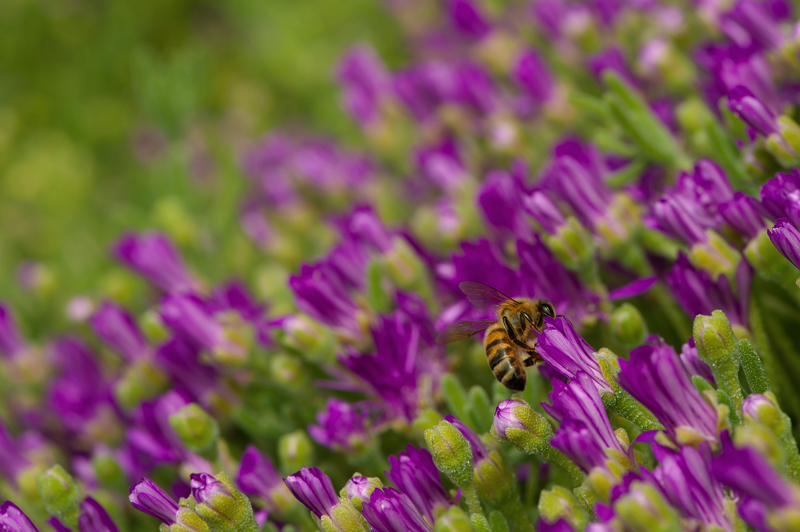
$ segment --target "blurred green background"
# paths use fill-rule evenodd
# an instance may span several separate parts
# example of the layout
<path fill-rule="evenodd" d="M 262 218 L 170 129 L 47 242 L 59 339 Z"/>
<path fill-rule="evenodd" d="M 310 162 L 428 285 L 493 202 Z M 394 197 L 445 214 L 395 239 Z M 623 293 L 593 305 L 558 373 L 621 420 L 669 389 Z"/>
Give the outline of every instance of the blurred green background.
<path fill-rule="evenodd" d="M 340 108 L 333 72 L 339 56 L 352 43 L 370 41 L 390 66 L 402 62 L 401 33 L 380 0 L 240 0 L 218 1 L 180 0 L 3 0 L 0 4 L 0 272 L 3 280 L 0 297 L 13 305 L 28 336 L 63 328 L 65 303 L 74 295 L 111 295 L 126 302 L 147 293 L 142 283 L 112 262 L 108 246 L 125 229 L 161 228 L 177 240 L 192 268 L 211 282 L 233 274 L 247 278 L 258 264 L 258 255 L 239 230 L 236 212 L 244 182 L 237 163 L 246 146 L 274 127 L 328 134 L 356 147 L 360 139 L 355 127 Z M 31 288 L 24 290 L 18 282 L 18 270 L 26 262 Z"/>

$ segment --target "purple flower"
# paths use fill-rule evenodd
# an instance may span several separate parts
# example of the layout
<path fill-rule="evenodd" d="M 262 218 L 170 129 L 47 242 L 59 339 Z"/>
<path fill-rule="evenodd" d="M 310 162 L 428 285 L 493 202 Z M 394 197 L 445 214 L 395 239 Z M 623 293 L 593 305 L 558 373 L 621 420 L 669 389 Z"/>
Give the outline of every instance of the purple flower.
<path fill-rule="evenodd" d="M 422 146 L 416 149 L 414 154 L 417 167 L 424 178 L 446 191 L 453 190 L 463 182 L 466 176 L 466 171 L 460 155 L 459 147 L 453 137 L 448 136 L 438 143 Z"/>
<path fill-rule="evenodd" d="M 137 509 L 159 519 L 168 526 L 176 522 L 176 516 L 179 506 L 167 493 L 148 478 L 141 478 L 137 484 L 131 487 L 129 498 L 132 505 Z"/>
<path fill-rule="evenodd" d="M 759 208 L 760 206 L 758 200 L 745 194 L 740 191 L 736 191 L 732 200 L 720 204 L 719 208 L 719 212 L 724 221 L 740 234 L 749 239 L 754 239 L 760 230 L 767 228 Z"/>
<path fill-rule="evenodd" d="M 218 383 L 217 372 L 213 367 L 201 363 L 199 348 L 181 336 L 175 336 L 158 347 L 155 357 L 157 364 L 166 371 L 177 384 L 190 393 L 193 399 L 204 403 L 210 394 L 219 388 Z"/>
<path fill-rule="evenodd" d="M 213 504 L 212 497 L 219 495 L 225 496 L 234 499 L 226 486 L 220 481 L 210 474 L 206 473 L 194 473 L 190 475 L 191 489 L 192 494 L 197 503 L 201 504 L 205 503 L 213 508 Z"/>
<path fill-rule="evenodd" d="M 0 530 L 7 532 L 38 532 L 38 530 L 31 521 L 13 502 L 7 500 L 0 505 Z"/>
<path fill-rule="evenodd" d="M 431 528 L 414 505 L 408 496 L 392 488 L 384 488 L 373 491 L 369 502 L 363 502 L 363 514 L 367 521 L 373 528 L 374 532 L 432 532 Z"/>
<path fill-rule="evenodd" d="M 339 449 L 349 452 L 353 452 L 362 447 L 367 443 L 369 436 L 366 431 L 365 422 L 367 417 L 367 413 L 344 401 L 336 399 L 329 399 L 326 405 L 325 410 L 316 414 L 317 424 L 308 426 L 308 431 L 311 437 L 319 443 L 333 449 Z"/>
<path fill-rule="evenodd" d="M 89 323 L 92 329 L 99 338 L 110 347 L 123 356 L 129 363 L 147 354 L 149 350 L 147 343 L 134 320 L 124 309 L 108 301 L 104 301 L 90 319 Z"/>
<path fill-rule="evenodd" d="M 779 131 L 776 115 L 759 99 L 755 96 L 751 90 L 745 86 L 739 85 L 731 90 L 728 94 L 728 108 L 751 127 L 763 135 L 768 136 Z"/>
<path fill-rule="evenodd" d="M 604 218 L 612 197 L 611 191 L 605 183 L 606 166 L 596 149 L 589 145 L 583 145 L 579 140 L 567 139 L 554 148 L 554 160 L 546 171 L 541 181 L 543 188 L 554 193 L 556 197 L 568 205 L 584 225 L 593 227 Z"/>
<path fill-rule="evenodd" d="M 574 532 L 574 528 L 570 525 L 568 521 L 564 519 L 560 519 L 554 522 L 555 523 L 550 523 L 543 519 L 540 519 L 536 530 L 539 532 Z"/>
<path fill-rule="evenodd" d="M 359 338 L 363 336 L 358 318 L 360 310 L 351 297 L 348 289 L 334 269 L 329 263 L 322 261 L 315 264 L 301 266 L 299 274 L 290 277 L 289 285 L 295 294 L 297 307 L 312 318 L 335 329 L 338 333 L 353 338 Z"/>
<path fill-rule="evenodd" d="M 104 508 L 92 497 L 86 497 L 81 504 L 81 515 L 79 516 L 78 527 L 80 532 L 118 532 L 118 528 Z"/>
<path fill-rule="evenodd" d="M 531 49 L 525 49 L 518 57 L 513 67 L 513 79 L 526 91 L 528 95 L 534 99 L 537 104 L 543 104 L 552 97 L 555 89 L 554 81 L 546 65 L 535 50 Z"/>
<path fill-rule="evenodd" d="M 284 485 L 280 476 L 269 458 L 258 451 L 254 445 L 249 444 L 242 456 L 240 467 L 236 479 L 237 486 L 244 494 L 258 496 L 268 501 L 272 501 L 275 490 L 281 489 Z"/>
<path fill-rule="evenodd" d="M 443 61 L 435 60 L 421 62 L 403 70 L 396 72 L 393 79 L 393 85 L 396 95 L 418 121 L 423 122 L 427 121 L 433 117 L 438 106 L 446 102 L 455 102 L 458 98 L 461 83 L 457 70 L 454 65 Z"/>
<path fill-rule="evenodd" d="M 520 265 L 517 284 L 510 291 L 528 296 L 548 299 L 559 312 L 575 320 L 581 320 L 584 316 L 596 314 L 599 296 L 589 291 L 576 274 L 565 267 L 547 248 L 537 234 L 531 242 L 517 241 L 517 251 L 520 261 Z M 498 285 L 492 286 L 502 290 Z M 484 277 L 491 278 L 484 273 Z"/>
<path fill-rule="evenodd" d="M 300 471 L 285 478 L 284 482 L 296 499 L 300 502 L 319 518 L 327 514 L 340 501 L 334 489 L 330 478 L 317 468 L 303 467 Z"/>
<path fill-rule="evenodd" d="M 576 379 L 581 372 L 587 375 L 598 392 L 611 393 L 611 387 L 606 380 L 594 355 L 595 351 L 575 330 L 570 321 L 563 317 L 553 318 L 545 317 L 545 328 L 539 336 L 537 342 L 537 351 L 548 364 L 567 379 Z"/>
<path fill-rule="evenodd" d="M 132 233 L 125 234 L 113 245 L 112 252 L 115 257 L 129 267 L 143 275 L 146 279 L 165 292 L 189 292 L 197 290 L 198 284 L 186 268 L 180 256 L 167 237 L 162 234 L 153 232 L 139 235 Z"/>
<path fill-rule="evenodd" d="M 476 7 L 472 0 L 448 0 L 448 13 L 452 26 L 463 35 L 475 39 L 482 39 L 492 30 L 490 25 Z"/>
<path fill-rule="evenodd" d="M 562 424 L 551 439 L 551 445 L 561 451 L 587 472 L 596 467 L 605 467 L 608 451 L 613 451 L 616 456 L 623 457 L 628 456 L 628 451 L 622 447 L 614 432 L 596 386 L 591 377 L 586 372 L 580 372 L 567 384 L 559 380 L 553 380 L 553 390 L 548 396 L 550 404 L 542 403 L 544 410 Z"/>
<path fill-rule="evenodd" d="M 728 279 L 725 275 L 720 275 L 714 282 L 706 271 L 694 268 L 685 255 L 681 252 L 671 271 L 667 274 L 666 278 L 674 296 L 688 314 L 692 316 L 700 314 L 710 314 L 714 310 L 722 310 L 732 323 L 747 327 L 749 311 L 750 284 L 752 276 L 752 270 L 746 260 L 741 260 L 736 272 L 738 294 L 735 294 Z"/>
<path fill-rule="evenodd" d="M 630 84 L 636 86 L 639 84 L 629 69 L 625 58 L 621 49 L 616 47 L 612 47 L 590 57 L 588 61 L 588 65 L 593 74 L 598 80 L 602 80 L 602 73 L 606 70 L 610 70 L 618 74 Z"/>
<path fill-rule="evenodd" d="M 775 177 L 762 185 L 760 192 L 761 204 L 767 215 L 774 220 L 783 217 L 788 218 L 796 227 L 800 225 L 800 173 L 796 168 L 788 173 L 777 173 Z"/>
<path fill-rule="evenodd" d="M 375 348 L 374 354 L 358 354 L 352 353 L 338 357 L 342 364 L 363 381 L 371 392 L 381 398 L 389 416 L 393 418 L 402 417 L 410 421 L 415 418 L 422 393 L 426 391 L 419 388 L 420 378 L 424 375 L 429 378 L 434 387 L 438 385 L 439 377 L 443 369 L 442 359 L 444 354 L 441 345 L 434 343 L 434 334 L 429 320 L 423 322 L 401 309 L 389 315 L 381 315 L 371 330 Z"/>
<path fill-rule="evenodd" d="M 690 376 L 697 375 L 712 383 L 716 382 L 710 367 L 703 361 L 699 357 L 697 349 L 695 345 L 694 338 L 689 338 L 688 342 L 682 345 L 680 357 L 684 368 Z"/>
<path fill-rule="evenodd" d="M 103 375 L 97 359 L 80 339 L 72 337 L 64 337 L 56 340 L 48 348 L 50 362 L 60 370 L 60 375 L 50 383 L 47 400 L 50 409 L 68 430 L 79 433 L 95 416 L 103 405 L 108 406 L 110 398 L 108 385 Z"/>
<path fill-rule="evenodd" d="M 190 402 L 190 398 L 176 391 L 171 391 L 155 400 L 142 402 L 138 409 L 134 412 L 133 419 L 134 423 L 126 430 L 126 441 L 137 460 L 139 466 L 146 470 L 158 464 L 175 462 L 184 457 L 187 451 L 169 423 L 169 416 L 175 413 Z"/>
<path fill-rule="evenodd" d="M 31 464 L 21 451 L 24 447 L 9 434 L 1 422 L 0 424 L 0 473 L 5 479 L 14 482 L 21 471 Z"/>
<path fill-rule="evenodd" d="M 439 473 L 434 464 L 431 454 L 425 449 L 415 447 L 409 444 L 404 452 L 400 453 L 397 457 L 393 456 L 389 457 L 390 470 L 386 472 L 387 478 L 397 486 L 399 490 L 410 498 L 429 523 L 433 523 L 438 510 L 449 507 L 453 502 L 443 487 Z"/>
<path fill-rule="evenodd" d="M 159 310 L 159 314 L 166 325 L 185 338 L 202 348 L 213 353 L 221 353 L 238 358 L 244 358 L 247 354 L 247 348 L 230 340 L 223 326 L 218 323 L 208 312 L 205 306 L 196 296 L 184 294 L 169 294 L 162 299 Z"/>
<path fill-rule="evenodd" d="M 533 232 L 525 214 L 522 198 L 524 193 L 518 182 L 508 172 L 500 171 L 491 171 L 487 175 L 483 185 L 479 191 L 477 200 L 486 219 L 493 228 L 503 235 L 508 235 L 518 239 L 527 240 Z"/>
<path fill-rule="evenodd" d="M 534 189 L 528 194 L 522 197 L 522 203 L 527 213 L 534 218 L 537 223 L 541 226 L 543 230 L 550 234 L 556 234 L 558 229 L 566 223 L 566 219 L 554 202 L 546 192 L 540 189 Z"/>
<path fill-rule="evenodd" d="M 499 94 L 492 77 L 482 66 L 471 62 L 462 62 L 456 66 L 457 88 L 455 102 L 481 115 L 487 115 L 494 111 L 498 105 Z"/>
<path fill-rule="evenodd" d="M 513 428 L 526 430 L 527 428 L 518 418 L 516 414 L 516 408 L 525 405 L 523 402 L 511 399 L 500 402 L 496 409 L 493 422 L 493 427 L 501 440 L 506 440 L 506 429 Z"/>
<path fill-rule="evenodd" d="M 654 345 L 643 345 L 631 351 L 629 360 L 619 359 L 620 371 L 618 378 L 619 384 L 637 400 L 650 410 L 665 427 L 667 432 L 680 443 L 694 443 L 705 440 L 713 442 L 717 440 L 717 413 L 693 384 L 674 349 L 660 340 Z"/>
<path fill-rule="evenodd" d="M 371 479 L 370 477 L 358 476 L 354 476 L 348 480 L 344 488 L 348 499 L 359 498 L 362 502 L 371 500 L 370 499 L 371 494 L 377 486 L 376 479 Z M 391 461 L 392 457 L 390 457 L 390 463 Z"/>
<path fill-rule="evenodd" d="M 653 216 L 661 230 L 674 238 L 681 240 L 689 245 L 706 241 L 707 237 L 705 233 L 705 222 L 702 211 L 698 211 L 698 206 L 688 201 L 680 195 L 674 194 L 666 194 L 652 206 Z"/>
<path fill-rule="evenodd" d="M 796 268 L 800 268 L 800 232 L 787 218 L 779 218 L 775 225 L 768 231 L 768 235 L 773 244 Z"/>
<path fill-rule="evenodd" d="M 796 488 L 779 474 L 759 452 L 749 447 L 736 448 L 726 430 L 721 435 L 721 453 L 711 458 L 711 470 L 714 477 L 723 485 L 733 490 L 739 499 L 739 511 L 745 521 L 759 530 L 768 531 L 773 530 L 765 525 L 766 517 L 769 511 L 791 507 L 797 510 Z"/>
<path fill-rule="evenodd" d="M 374 212 L 371 207 L 364 205 L 354 207 L 346 216 L 335 221 L 346 243 L 348 241 L 375 252 L 384 253 L 390 250 L 392 236 Z"/>
<path fill-rule="evenodd" d="M 753 52 L 763 50 L 779 49 L 786 40 L 778 19 L 770 11 L 766 3 L 749 0 L 739 0 L 732 9 L 723 14 L 720 18 L 720 28 L 737 47 Z"/>
<path fill-rule="evenodd" d="M 379 100 L 388 88 L 389 80 L 389 75 L 374 49 L 368 45 L 357 45 L 348 50 L 341 59 L 337 71 L 337 78 L 342 87 L 343 92 L 342 99 L 344 108 L 349 112 L 351 116 L 361 124 L 367 126 L 375 123 L 379 115 Z"/>
<path fill-rule="evenodd" d="M 13 358 L 27 349 L 27 345 L 20 335 L 13 315 L 9 306 L 5 304 L 0 304 L 0 353 L 9 358 Z"/>
<path fill-rule="evenodd" d="M 249 292 L 245 284 L 240 281 L 234 280 L 215 288 L 213 291 L 208 306 L 214 315 L 220 312 L 233 311 L 239 314 L 244 320 L 254 323 L 258 321 L 264 314 L 266 310 L 266 305 L 257 302 Z"/>
<path fill-rule="evenodd" d="M 725 496 L 721 485 L 711 474 L 711 450 L 707 443 L 701 444 L 699 450 L 690 446 L 681 446 L 679 451 L 671 450 L 653 442 L 652 447 L 656 458 L 661 465 L 654 470 L 654 475 L 659 482 L 668 501 L 687 518 L 696 519 L 708 527 L 718 526 L 729 532 L 733 532 L 734 528 L 725 511 Z"/>

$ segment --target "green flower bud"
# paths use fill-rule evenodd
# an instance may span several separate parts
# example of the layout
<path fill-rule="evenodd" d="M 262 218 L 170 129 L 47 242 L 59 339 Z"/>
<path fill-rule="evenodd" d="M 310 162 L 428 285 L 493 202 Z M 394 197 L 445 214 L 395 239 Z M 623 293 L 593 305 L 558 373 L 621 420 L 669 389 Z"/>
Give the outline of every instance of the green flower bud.
<path fill-rule="evenodd" d="M 165 528 L 171 532 L 212 532 L 212 531 L 208 524 L 198 515 L 191 509 L 182 505 L 176 514 L 176 522 L 168 527 L 164 524 L 161 525 L 162 532 Z"/>
<path fill-rule="evenodd" d="M 438 411 L 430 408 L 426 408 L 419 413 L 412 423 L 412 428 L 415 434 L 420 438 L 424 438 L 424 433 L 425 431 L 434 427 L 441 421 L 442 417 Z"/>
<path fill-rule="evenodd" d="M 437 469 L 444 473 L 458 486 L 463 489 L 472 485 L 473 476 L 472 451 L 469 443 L 460 431 L 446 420 L 442 420 L 438 425 L 425 431 L 424 435 L 427 446 L 431 453 Z"/>
<path fill-rule="evenodd" d="M 573 216 L 569 216 L 566 223 L 559 228 L 556 235 L 546 235 L 546 243 L 548 247 L 564 265 L 571 269 L 576 270 L 593 257 L 595 249 L 594 241 L 590 233 Z"/>
<path fill-rule="evenodd" d="M 770 134 L 767 138 L 765 144 L 767 152 L 774 156 L 781 165 L 786 168 L 797 165 L 800 160 L 798 149 L 800 146 L 800 129 L 796 123 L 790 118 L 786 116 L 782 116 L 777 119 L 779 132 Z"/>
<path fill-rule="evenodd" d="M 737 411 L 741 406 L 743 399 L 741 388 L 738 380 L 739 360 L 738 345 L 730 323 L 724 313 L 719 310 L 714 310 L 711 316 L 700 315 L 695 318 L 693 328 L 693 335 L 699 356 L 711 369 L 717 382 L 723 384 L 734 402 Z"/>
<path fill-rule="evenodd" d="M 496 505 L 512 497 L 516 497 L 515 486 L 515 482 L 510 472 L 505 465 L 501 456 L 495 449 L 489 452 L 489 458 L 481 460 L 474 466 L 474 470 L 473 483 L 481 500 L 488 502 L 492 505 Z"/>
<path fill-rule="evenodd" d="M 368 524 L 365 519 L 348 498 L 342 497 L 339 503 L 334 506 L 328 515 L 322 515 L 321 522 L 323 532 L 368 532 L 372 529 Z"/>
<path fill-rule="evenodd" d="M 681 525 L 680 518 L 675 509 L 671 507 L 655 487 L 640 481 L 635 481 L 631 485 L 628 493 L 616 501 L 614 508 L 618 517 L 626 526 L 626 530 L 630 530 L 634 532 L 679 532 L 685 529 Z"/>
<path fill-rule="evenodd" d="M 554 523 L 560 519 L 564 519 L 576 530 L 582 530 L 589 524 L 590 516 L 572 492 L 561 486 L 556 486 L 550 490 L 543 490 L 541 493 L 538 506 L 540 515 L 542 519 L 549 523 Z"/>
<path fill-rule="evenodd" d="M 80 504 L 83 498 L 82 492 L 74 479 L 62 466 L 57 464 L 37 477 L 37 489 L 46 509 L 50 515 L 56 517 L 69 528 L 77 528 L 78 518 L 80 514 Z"/>
<path fill-rule="evenodd" d="M 128 365 L 120 380 L 115 383 L 114 388 L 115 397 L 124 409 L 132 409 L 143 401 L 163 393 L 168 387 L 169 381 L 161 369 L 156 366 L 150 358 L 142 357 Z"/>
<path fill-rule="evenodd" d="M 335 350 L 336 342 L 332 332 L 305 315 L 297 314 L 285 320 L 283 328 L 286 335 L 278 339 L 291 349 L 302 352 L 313 360 L 322 363 L 332 362 L 335 357 Z"/>
<path fill-rule="evenodd" d="M 624 303 L 614 311 L 611 316 L 611 329 L 614 340 L 618 342 L 622 345 L 629 348 L 641 345 L 645 340 L 648 334 L 648 330 L 647 325 L 638 309 L 629 303 Z"/>
<path fill-rule="evenodd" d="M 203 473 L 191 475 L 192 495 L 196 503 L 194 510 L 209 526 L 213 532 L 257 532 L 259 528 L 255 520 L 250 500 L 239 491 L 225 473 L 219 473 L 216 477 Z"/>
<path fill-rule="evenodd" d="M 192 403 L 185 406 L 169 417 L 169 423 L 187 449 L 208 458 L 213 458 L 216 453 L 216 446 L 219 435 L 219 428 L 216 420 L 207 413 L 197 404 Z"/>
<path fill-rule="evenodd" d="M 418 288 L 427 284 L 427 268 L 418 255 L 406 240 L 401 237 L 393 237 L 392 242 L 391 249 L 385 253 L 382 258 L 381 263 L 389 278 L 399 287 L 405 289 Z"/>
<path fill-rule="evenodd" d="M 270 374 L 275 380 L 288 388 L 302 389 L 308 385 L 308 376 L 302 362 L 298 357 L 286 354 L 276 354 L 271 357 L 269 362 Z"/>
<path fill-rule="evenodd" d="M 168 329 L 163 323 L 157 311 L 153 309 L 149 309 L 142 314 L 138 321 L 139 326 L 144 335 L 151 344 L 157 344 L 162 342 L 167 339 L 170 333 Z"/>
<path fill-rule="evenodd" d="M 470 520 L 467 514 L 458 506 L 451 506 L 448 510 L 437 518 L 434 527 L 434 532 L 472 532 Z"/>
<path fill-rule="evenodd" d="M 721 274 L 725 274 L 731 281 L 735 280 L 735 275 L 741 256 L 739 251 L 735 249 L 713 230 L 706 230 L 707 240 L 693 245 L 689 254 L 689 259 L 693 265 L 708 272 L 714 280 Z"/>
<path fill-rule="evenodd" d="M 96 476 L 101 484 L 112 489 L 123 492 L 128 486 L 128 481 L 117 459 L 108 452 L 96 451 L 92 457 L 92 466 Z"/>
<path fill-rule="evenodd" d="M 281 469 L 286 472 L 294 472 L 299 470 L 305 465 L 313 461 L 313 445 L 304 430 L 298 430 L 297 431 L 281 436 L 278 442 L 278 457 L 281 465 Z"/>
<path fill-rule="evenodd" d="M 759 232 L 755 238 L 751 240 L 745 248 L 744 253 L 748 261 L 760 275 L 777 282 L 789 284 L 794 281 L 797 276 L 795 268 L 790 262 L 786 260 L 772 243 L 767 233 L 766 229 Z"/>

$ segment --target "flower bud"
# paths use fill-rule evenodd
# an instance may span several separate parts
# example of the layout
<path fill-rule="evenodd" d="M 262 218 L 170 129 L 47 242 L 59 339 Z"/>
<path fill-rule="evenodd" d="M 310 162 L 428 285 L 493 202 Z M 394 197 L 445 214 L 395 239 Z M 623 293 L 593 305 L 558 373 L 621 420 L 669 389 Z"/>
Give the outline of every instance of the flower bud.
<path fill-rule="evenodd" d="M 541 454 L 548 445 L 553 433 L 552 427 L 545 417 L 537 412 L 526 403 L 516 397 L 503 401 L 497 407 L 491 432 L 494 437 L 500 441 L 513 443 L 518 449 L 528 454 Z"/>
<path fill-rule="evenodd" d="M 371 493 L 376 489 L 384 487 L 381 481 L 378 477 L 365 477 L 357 475 L 351 478 L 340 492 L 340 496 L 347 497 L 358 511 L 362 511 L 362 504 L 369 501 Z"/>
<path fill-rule="evenodd" d="M 143 401 L 154 397 L 166 391 L 169 382 L 162 370 L 155 365 L 150 358 L 140 358 L 127 365 L 126 369 L 121 378 L 114 385 L 114 396 L 124 409 L 132 409 Z"/>
<path fill-rule="evenodd" d="M 695 318 L 693 328 L 693 335 L 698 355 L 711 369 L 718 384 L 723 383 L 738 409 L 742 403 L 742 391 L 738 380 L 739 360 L 737 341 L 730 324 L 724 313 L 719 310 L 714 310 L 711 316 L 700 315 Z"/>
<path fill-rule="evenodd" d="M 208 458 L 214 455 L 216 451 L 216 445 L 219 435 L 219 428 L 217 422 L 197 404 L 191 403 L 181 408 L 178 412 L 169 416 L 169 423 L 187 449 Z"/>
<path fill-rule="evenodd" d="M 791 419 L 780 409 L 776 396 L 770 391 L 766 391 L 763 395 L 755 393 L 747 397 L 744 401 L 741 408 L 746 425 L 751 428 L 761 427 L 765 433 L 762 438 L 778 448 L 778 463 L 785 467 L 790 476 L 795 479 L 800 478 L 800 456 L 795 438 L 792 432 L 792 426 Z M 737 441 L 741 430 L 736 430 Z"/>
<path fill-rule="evenodd" d="M 329 514 L 322 516 L 321 520 L 323 532 L 368 532 L 370 528 L 366 521 L 359 511 L 355 508 L 352 502 L 346 498 L 342 498 L 339 503 L 332 508 Z"/>
<path fill-rule="evenodd" d="M 424 435 L 427 446 L 430 451 L 437 469 L 445 474 L 459 487 L 471 486 L 473 477 L 472 451 L 469 443 L 462 433 L 452 424 L 447 421 L 443 420 L 436 427 L 426 430 Z"/>
<path fill-rule="evenodd" d="M 69 527 L 76 528 L 80 513 L 80 503 L 83 497 L 80 489 L 73 477 L 62 467 L 62 466 L 57 464 L 37 477 L 37 489 L 48 512 Z"/>
<path fill-rule="evenodd" d="M 586 264 L 586 261 L 591 259 L 594 255 L 595 248 L 593 239 L 590 233 L 574 217 L 570 216 L 563 225 L 558 228 L 556 233 L 545 237 L 547 246 L 559 260 L 562 263 L 569 268 L 575 270 Z"/>
<path fill-rule="evenodd" d="M 614 506 L 617 516 L 626 524 L 626 529 L 635 532 L 669 532 L 683 529 L 680 522 L 680 518 L 675 510 L 667 502 L 657 488 L 644 482 L 634 481 L 631 485 L 628 493 L 617 500 Z"/>
<path fill-rule="evenodd" d="M 6 501 L 0 505 L 0 530 L 7 532 L 38 532 L 38 530 L 27 516 L 11 501 Z"/>
<path fill-rule="evenodd" d="M 300 430 L 281 436 L 278 442 L 278 455 L 282 470 L 297 470 L 302 468 L 304 464 L 309 463 L 313 461 L 313 446 L 305 431 Z"/>
<path fill-rule="evenodd" d="M 225 473 L 220 473 L 215 477 L 205 473 L 191 474 L 191 484 L 192 494 L 196 502 L 195 511 L 215 532 L 255 531 L 259 528 L 255 520 L 250 500 L 237 490 Z"/>
<path fill-rule="evenodd" d="M 550 490 L 543 490 L 541 493 L 538 506 L 540 515 L 543 520 L 549 523 L 554 523 L 560 519 L 566 520 L 576 530 L 583 530 L 588 524 L 590 517 L 572 492 L 561 486 L 556 486 Z"/>
<path fill-rule="evenodd" d="M 797 269 L 788 261 L 784 257 L 781 252 L 773 243 L 767 230 L 761 230 L 748 244 L 745 248 L 744 253 L 748 261 L 755 269 L 758 273 L 767 278 L 782 283 L 797 277 Z"/>
<path fill-rule="evenodd" d="M 437 518 L 434 527 L 434 532 L 472 532 L 469 516 L 458 506 L 451 506 L 448 510 Z"/>
<path fill-rule="evenodd" d="M 121 467 L 117 458 L 107 451 L 99 450 L 95 450 L 91 460 L 93 470 L 100 484 L 114 489 L 127 487 L 127 479 Z"/>
<path fill-rule="evenodd" d="M 647 324 L 638 309 L 629 303 L 624 303 L 613 311 L 611 318 L 611 329 L 614 340 L 626 347 L 630 348 L 643 344 L 648 334 Z"/>
<path fill-rule="evenodd" d="M 689 255 L 691 263 L 698 268 L 707 271 L 714 280 L 720 275 L 725 275 L 730 278 L 734 278 L 737 267 L 741 258 L 740 252 L 732 246 L 716 232 L 712 230 L 705 230 L 705 240 L 695 243 L 691 248 Z"/>
<path fill-rule="evenodd" d="M 168 339 L 170 332 L 155 309 L 149 309 L 141 315 L 138 321 L 138 324 L 147 340 L 152 344 L 158 344 Z"/>

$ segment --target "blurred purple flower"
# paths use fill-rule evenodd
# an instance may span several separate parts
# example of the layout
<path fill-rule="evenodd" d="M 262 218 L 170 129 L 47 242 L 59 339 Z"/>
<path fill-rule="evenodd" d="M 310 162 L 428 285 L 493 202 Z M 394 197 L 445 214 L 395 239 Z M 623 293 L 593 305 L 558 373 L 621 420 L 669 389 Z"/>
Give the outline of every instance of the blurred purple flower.
<path fill-rule="evenodd" d="M 566 219 L 549 195 L 544 191 L 540 189 L 535 189 L 523 196 L 521 200 L 525 210 L 541 227 L 545 231 L 550 234 L 556 234 L 558 229 L 566 223 Z"/>
<path fill-rule="evenodd" d="M 691 376 L 697 375 L 712 383 L 716 382 L 710 367 L 703 361 L 699 357 L 697 349 L 695 345 L 694 338 L 689 338 L 688 342 L 682 345 L 680 357 L 682 363 L 687 373 Z"/>
<path fill-rule="evenodd" d="M 236 480 L 237 486 L 245 495 L 258 496 L 272 504 L 273 509 L 277 509 L 274 499 L 274 494 L 284 488 L 284 483 L 269 457 L 259 451 L 254 445 L 249 444 L 242 456 L 240 465 Z"/>
<path fill-rule="evenodd" d="M 732 199 L 724 203 L 719 206 L 719 212 L 724 221 L 740 234 L 748 239 L 752 239 L 756 237 L 759 231 L 767 227 L 763 219 L 759 202 L 754 198 L 747 195 L 740 191 L 736 191 Z"/>
<path fill-rule="evenodd" d="M 7 304 L 0 304 L 0 353 L 9 358 L 13 358 L 27 349 L 27 344 L 21 336 L 18 329 L 14 316 L 10 308 Z"/>
<path fill-rule="evenodd" d="M 372 125 L 377 121 L 379 113 L 379 100 L 388 89 L 389 79 L 389 74 L 374 49 L 369 45 L 356 45 L 348 50 L 341 58 L 337 70 L 337 78 L 342 87 L 342 99 L 344 107 L 356 121 L 365 126 Z"/>
<path fill-rule="evenodd" d="M 525 49 L 517 58 L 513 67 L 512 77 L 531 98 L 539 105 L 543 104 L 552 97 L 555 90 L 555 84 L 552 76 L 546 64 L 535 50 L 531 49 Z"/>
<path fill-rule="evenodd" d="M 138 272 L 153 284 L 165 292 L 192 292 L 198 290 L 198 284 L 187 269 L 178 253 L 168 238 L 160 233 L 152 232 L 143 234 L 127 233 L 119 238 L 112 248 L 113 255 L 128 267 Z"/>
<path fill-rule="evenodd" d="M 490 171 L 487 175 L 484 183 L 478 193 L 477 199 L 484 216 L 492 228 L 504 236 L 509 236 L 517 239 L 526 240 L 530 238 L 533 232 L 525 213 L 522 200 L 524 193 L 520 185 L 510 173 L 502 171 Z"/>
<path fill-rule="evenodd" d="M 38 532 L 38 530 L 31 521 L 13 502 L 7 500 L 0 505 L 0 530 L 7 532 Z"/>
<path fill-rule="evenodd" d="M 739 85 L 731 90 L 728 94 L 728 108 L 751 127 L 766 137 L 779 131 L 779 127 L 777 121 L 777 117 L 761 100 L 756 97 L 750 89 L 745 86 Z"/>
<path fill-rule="evenodd" d="M 771 219 L 776 220 L 781 217 L 788 218 L 795 227 L 800 226 L 800 171 L 794 169 L 789 173 L 777 173 L 775 177 L 766 182 L 760 189 L 761 205 Z"/>
<path fill-rule="evenodd" d="M 722 310 L 732 323 L 747 327 L 749 312 L 750 286 L 752 278 L 752 269 L 745 260 L 741 260 L 736 272 L 737 288 L 737 293 L 734 292 L 728 279 L 725 275 L 719 275 L 716 281 L 712 281 L 711 277 L 706 271 L 697 269 L 692 266 L 687 257 L 681 252 L 671 271 L 667 274 L 666 278 L 674 296 L 688 314 L 692 316 L 700 314 L 710 314 L 714 310 Z"/>
<path fill-rule="evenodd" d="M 484 16 L 480 13 L 473 0 L 447 0 L 447 6 L 449 18 L 452 25 L 457 31 L 467 37 L 474 39 L 481 39 L 487 35 L 491 30 L 491 26 Z"/>
<path fill-rule="evenodd" d="M 101 340 L 118 353 L 129 363 L 148 354 L 149 348 L 136 323 L 130 315 L 123 308 L 108 301 L 104 301 L 88 321 L 94 332 Z"/>
<path fill-rule="evenodd" d="M 81 511 L 78 522 L 78 526 L 79 532 L 118 532 L 118 528 L 104 508 L 93 498 L 87 496 L 80 505 Z"/>
<path fill-rule="evenodd" d="M 369 438 L 365 425 L 367 413 L 351 404 L 337 399 L 329 399 L 324 410 L 316 414 L 317 425 L 308 425 L 308 434 L 320 444 L 332 449 L 353 452 L 368 442 Z"/>
<path fill-rule="evenodd" d="M 466 176 L 466 170 L 462 161 L 459 148 L 454 137 L 449 136 L 434 144 L 422 145 L 415 150 L 414 157 L 418 170 L 426 179 L 445 191 L 453 190 L 461 184 Z"/>
<path fill-rule="evenodd" d="M 243 357 L 247 354 L 245 347 L 230 340 L 223 326 L 219 323 L 209 314 L 206 304 L 195 296 L 186 294 L 169 294 L 162 299 L 159 309 L 159 314 L 165 325 L 197 346 L 210 352 L 223 352 L 228 355 Z"/>

